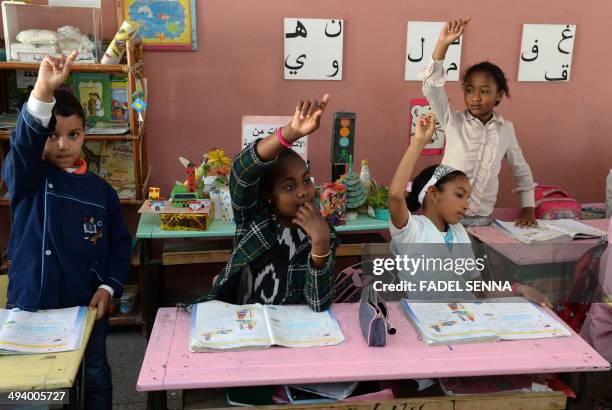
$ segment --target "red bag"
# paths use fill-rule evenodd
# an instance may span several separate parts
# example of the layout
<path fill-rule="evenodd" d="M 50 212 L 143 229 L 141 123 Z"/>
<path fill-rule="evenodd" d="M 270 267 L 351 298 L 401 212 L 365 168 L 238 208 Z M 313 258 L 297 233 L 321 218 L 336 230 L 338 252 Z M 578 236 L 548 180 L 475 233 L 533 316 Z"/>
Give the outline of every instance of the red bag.
<path fill-rule="evenodd" d="M 537 186 L 535 189 L 535 215 L 536 219 L 554 220 L 557 219 L 575 219 L 580 217 L 581 213 L 581 208 L 580 203 L 570 196 L 566 190 L 558 186 Z"/>
<path fill-rule="evenodd" d="M 607 249 L 608 244 L 604 243 L 595 246 L 583 254 L 576 263 L 572 287 L 565 302 L 559 304 L 557 311 L 558 316 L 568 324 L 575 332 L 579 333 L 582 326 L 591 307 L 591 303 L 603 300 L 603 291 L 598 279 L 599 275 L 600 263 L 603 252 Z"/>

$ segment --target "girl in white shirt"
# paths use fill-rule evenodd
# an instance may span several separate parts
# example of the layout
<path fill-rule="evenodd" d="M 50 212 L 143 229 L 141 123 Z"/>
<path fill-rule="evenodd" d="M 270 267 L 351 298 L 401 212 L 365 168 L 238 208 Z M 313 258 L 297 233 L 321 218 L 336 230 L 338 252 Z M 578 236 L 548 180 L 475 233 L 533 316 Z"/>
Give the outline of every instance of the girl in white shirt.
<path fill-rule="evenodd" d="M 472 188 L 467 176 L 462 172 L 446 165 L 432 166 L 427 168 L 414 178 L 411 191 L 406 198 L 405 193 L 406 187 L 411 178 L 416 162 L 425 146 L 431 141 L 435 128 L 435 114 L 430 114 L 417 120 L 415 134 L 391 181 L 388 196 L 390 216 L 391 247 L 396 257 L 407 255 L 411 258 L 417 258 L 424 254 L 447 260 L 476 260 L 470 245 L 470 239 L 461 221 L 466 213 Z M 407 281 L 448 281 L 464 283 L 477 278 L 480 273 L 477 269 L 451 270 L 422 270 L 413 275 L 404 271 L 399 272 L 400 279 Z M 548 298 L 537 290 L 528 286 L 515 283 L 512 287 L 513 291 L 531 301 L 552 307 Z M 456 297 L 471 298 L 474 294 L 462 293 L 447 294 L 430 292 L 411 292 L 409 297 L 430 299 L 444 297 Z M 413 215 L 421 206 L 423 210 L 422 215 Z"/>
<path fill-rule="evenodd" d="M 447 22 L 441 32 L 429 66 L 420 74 L 423 79 L 423 92 L 436 115 L 444 125 L 446 136 L 446 148 L 442 163 L 463 171 L 467 175 L 472 188 L 468 211 L 462 223 L 466 226 L 481 226 L 491 224 L 490 216 L 496 203 L 499 186 L 499 174 L 504 156 L 509 162 L 517 187 L 514 191 L 521 193 L 522 213 L 516 222 L 520 226 L 532 226 L 536 224 L 535 214 L 534 190 L 535 186 L 531 170 L 525 159 L 517 141 L 512 123 L 493 110 L 509 92 L 507 81 L 503 72 L 498 66 L 489 62 L 483 62 L 475 65 L 468 69 L 463 80 L 464 99 L 466 107 L 465 111 L 454 111 L 450 105 L 444 87 L 446 80 L 446 74 L 443 63 L 448 47 L 458 40 L 470 19 Z"/>

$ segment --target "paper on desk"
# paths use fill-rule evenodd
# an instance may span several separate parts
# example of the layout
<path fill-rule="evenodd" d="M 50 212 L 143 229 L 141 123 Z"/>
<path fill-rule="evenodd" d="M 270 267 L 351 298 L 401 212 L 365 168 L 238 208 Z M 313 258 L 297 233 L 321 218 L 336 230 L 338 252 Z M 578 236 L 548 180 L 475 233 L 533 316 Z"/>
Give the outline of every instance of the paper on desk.
<path fill-rule="evenodd" d="M 267 305 L 265 307 L 269 321 L 273 344 L 289 347 L 306 347 L 325 346 L 338 344 L 345 340 L 338 323 L 331 314 L 331 311 L 315 312 L 308 306 L 304 305 L 285 305 L 281 306 Z"/>
<path fill-rule="evenodd" d="M 20 354 L 58 352 L 74 350 L 79 349 L 83 336 L 86 307 L 72 307 L 72 308 L 45 310 L 34 312 L 29 312 L 15 309 L 10 311 L 1 309 L 0 320 L 4 319 L 0 328 L 0 354 Z"/>
<path fill-rule="evenodd" d="M 315 312 L 306 305 L 284 305 L 280 306 L 256 304 L 244 305 L 234 305 L 219 301 L 208 301 L 193 305 L 192 312 L 191 334 L 189 347 L 192 352 L 237 349 L 258 349 L 268 347 L 274 344 L 289 347 L 309 347 L 334 345 L 342 342 L 344 337 L 337 322 L 330 312 Z"/>
<path fill-rule="evenodd" d="M 206 351 L 218 349 L 247 349 L 269 347 L 271 343 L 265 316 L 261 305 L 245 305 L 239 306 L 217 301 L 211 301 L 193 306 L 192 317 L 193 322 L 191 328 L 192 332 L 190 344 L 190 351 Z"/>
<path fill-rule="evenodd" d="M 487 299 L 482 302 L 466 303 L 409 302 L 402 299 L 402 306 L 419 333 L 428 344 L 458 343 L 500 339 L 505 340 L 516 340 L 546 338 L 565 336 L 570 336 L 571 332 L 547 312 L 522 298 L 505 298 Z"/>
<path fill-rule="evenodd" d="M 501 302 L 485 303 L 475 305 L 476 310 L 482 315 L 486 314 L 497 334 L 502 340 L 513 340 L 536 339 L 546 337 L 570 336 L 571 332 L 564 326 L 540 308 L 531 303 Z"/>

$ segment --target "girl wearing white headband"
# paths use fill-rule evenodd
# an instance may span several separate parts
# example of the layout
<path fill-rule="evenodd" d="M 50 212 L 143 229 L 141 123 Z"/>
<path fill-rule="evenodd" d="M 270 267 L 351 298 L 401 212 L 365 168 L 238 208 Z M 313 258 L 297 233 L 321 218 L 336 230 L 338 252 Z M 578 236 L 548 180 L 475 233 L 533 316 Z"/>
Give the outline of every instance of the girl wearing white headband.
<path fill-rule="evenodd" d="M 405 197 L 405 188 L 410 180 L 417 160 L 425 146 L 431 140 L 435 127 L 435 114 L 430 114 L 418 120 L 414 137 L 396 171 L 389 188 L 389 208 L 391 216 L 390 228 L 393 242 L 401 243 L 446 243 L 449 249 L 456 243 L 471 243 L 467 232 L 460 222 L 468 208 L 468 201 L 471 191 L 469 180 L 463 172 L 444 165 L 428 167 L 415 177 L 409 195 Z M 410 214 L 423 207 L 423 216 Z"/>
<path fill-rule="evenodd" d="M 389 188 L 389 198 L 391 245 L 394 255 L 402 257 L 406 255 L 416 259 L 424 253 L 434 253 L 436 257 L 450 258 L 456 260 L 476 260 L 470 245 L 471 241 L 465 228 L 460 222 L 468 209 L 468 202 L 471 191 L 471 185 L 465 174 L 446 165 L 430 166 L 415 177 L 409 195 L 405 196 L 405 189 L 411 177 L 416 163 L 424 147 L 431 141 L 435 128 L 435 114 L 430 114 L 420 118 L 417 122 L 415 134 L 394 175 Z M 476 268 L 461 272 L 422 271 L 414 273 L 399 271 L 400 280 L 471 281 L 479 277 L 480 273 Z M 552 306 L 548 298 L 534 288 L 516 283 L 512 287 L 513 292 L 539 304 Z M 442 297 L 441 294 L 431 294 L 407 295 L 412 298 L 424 298 L 428 299 Z M 474 297 L 472 293 L 457 295 L 444 295 L 443 297 Z M 421 206 L 423 210 L 422 215 L 413 215 Z"/>

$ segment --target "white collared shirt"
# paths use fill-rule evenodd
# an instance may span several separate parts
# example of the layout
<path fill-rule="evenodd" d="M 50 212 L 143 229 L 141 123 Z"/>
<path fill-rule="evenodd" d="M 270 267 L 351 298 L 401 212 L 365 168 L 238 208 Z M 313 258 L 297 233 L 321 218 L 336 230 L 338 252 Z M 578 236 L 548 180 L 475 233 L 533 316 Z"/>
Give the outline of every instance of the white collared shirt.
<path fill-rule="evenodd" d="M 457 263 L 466 263 L 466 261 L 476 261 L 469 236 L 464 226 L 460 223 L 446 226 L 452 233 L 452 246 L 450 250 L 445 240 L 446 233 L 441 232 L 429 218 L 423 215 L 415 215 L 409 212 L 408 221 L 404 227 L 397 228 L 391 220 L 389 226 L 391 237 L 390 247 L 393 255 L 415 260 L 420 259 L 424 260 L 445 261 L 451 260 Z M 473 299 L 474 295 L 466 289 L 465 282 L 477 279 L 480 275 L 480 271 L 471 268 L 461 272 L 452 270 L 428 268 L 415 271 L 398 270 L 397 275 L 401 281 L 414 283 L 415 289 L 407 293 L 406 297 L 412 299 L 423 299 L 423 300 L 448 298 Z M 421 282 L 430 282 L 430 281 L 451 283 L 460 282 L 462 291 L 443 292 L 418 290 Z"/>
<path fill-rule="evenodd" d="M 454 111 L 450 105 L 444 88 L 446 77 L 442 60 L 431 62 L 420 75 L 424 80 L 422 89 L 439 121 L 444 127 L 446 138 L 446 146 L 442 163 L 464 172 L 469 178 L 472 188 L 467 215 L 474 216 L 487 216 L 491 215 L 497 199 L 502 158 L 506 157 L 511 167 L 517 187 L 512 192 L 520 192 L 522 207 L 535 207 L 534 190 L 535 186 L 531 170 L 524 157 L 515 135 L 513 124 L 494 111 L 491 121 L 485 125 L 467 111 Z"/>

